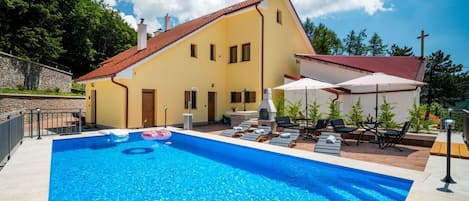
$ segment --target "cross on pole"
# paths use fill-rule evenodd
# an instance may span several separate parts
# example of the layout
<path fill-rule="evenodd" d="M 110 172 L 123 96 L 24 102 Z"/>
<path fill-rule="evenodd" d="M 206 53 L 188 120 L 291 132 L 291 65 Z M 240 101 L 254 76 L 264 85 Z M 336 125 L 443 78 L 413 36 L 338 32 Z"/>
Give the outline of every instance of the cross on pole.
<path fill-rule="evenodd" d="M 424 57 L 424 38 L 429 36 L 429 34 L 425 34 L 424 30 L 422 30 L 421 33 L 421 35 L 417 37 L 417 39 L 421 39 L 421 57 L 419 58 L 423 59 Z"/>

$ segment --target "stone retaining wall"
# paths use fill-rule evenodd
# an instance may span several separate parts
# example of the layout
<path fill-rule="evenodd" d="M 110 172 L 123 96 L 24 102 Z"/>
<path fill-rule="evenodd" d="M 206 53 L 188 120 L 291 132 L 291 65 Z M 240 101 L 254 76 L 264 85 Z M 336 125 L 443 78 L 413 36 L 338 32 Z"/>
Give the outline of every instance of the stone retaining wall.
<path fill-rule="evenodd" d="M 0 94 L 0 114 L 4 113 L 23 109 L 42 108 L 52 109 L 65 108 L 82 108 L 83 113 L 85 110 L 85 97 L 76 97 L 54 96 L 28 95 L 22 95 Z"/>
<path fill-rule="evenodd" d="M 0 53 L 0 88 L 11 88 L 16 89 L 18 85 L 23 85 L 26 89 L 53 90 L 56 88 L 63 92 L 71 92 L 72 73 L 68 72 L 42 64 L 31 62 L 15 56 L 1 52 Z"/>

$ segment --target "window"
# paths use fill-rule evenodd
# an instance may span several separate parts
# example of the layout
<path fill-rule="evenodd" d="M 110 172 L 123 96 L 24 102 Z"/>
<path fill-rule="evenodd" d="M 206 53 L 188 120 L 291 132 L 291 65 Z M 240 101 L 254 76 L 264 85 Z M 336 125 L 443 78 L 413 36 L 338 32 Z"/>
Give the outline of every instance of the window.
<path fill-rule="evenodd" d="M 237 61 L 237 46 L 233 46 L 231 47 L 230 48 L 230 58 L 229 63 L 236 63 Z"/>
<path fill-rule="evenodd" d="M 192 105 L 191 109 L 196 109 L 196 91 L 190 91 L 185 91 L 185 99 L 184 108 L 187 109 L 188 109 L 188 105 L 190 100 L 192 99 L 191 105 Z M 191 96 L 191 92 L 192 92 L 192 97 Z"/>
<path fill-rule="evenodd" d="M 242 61 L 250 61 L 250 43 L 246 43 L 248 44 L 243 44 L 242 47 Z"/>
<path fill-rule="evenodd" d="M 277 10 L 276 19 L 278 24 L 282 24 L 282 12 L 279 10 Z"/>
<path fill-rule="evenodd" d="M 216 46 L 214 44 L 210 44 L 210 59 L 211 61 L 215 61 L 216 59 Z"/>
<path fill-rule="evenodd" d="M 197 58 L 197 45 L 195 44 L 191 44 L 190 49 L 191 57 Z"/>
<path fill-rule="evenodd" d="M 256 92 L 254 91 L 245 91 L 244 94 L 244 102 L 249 103 L 255 103 L 256 101 Z"/>
<path fill-rule="evenodd" d="M 231 103 L 241 103 L 241 92 L 231 92 Z"/>

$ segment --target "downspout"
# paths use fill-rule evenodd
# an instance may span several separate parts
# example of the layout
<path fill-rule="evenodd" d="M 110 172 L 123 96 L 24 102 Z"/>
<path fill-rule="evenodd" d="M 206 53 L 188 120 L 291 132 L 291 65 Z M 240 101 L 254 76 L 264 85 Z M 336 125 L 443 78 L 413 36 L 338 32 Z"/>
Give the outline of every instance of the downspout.
<path fill-rule="evenodd" d="M 125 106 L 125 128 L 128 128 L 128 107 L 129 109 L 128 104 L 129 100 L 128 87 L 126 85 L 119 83 L 114 80 L 115 74 L 111 77 L 111 81 L 115 84 L 120 86 L 124 88 L 125 90 L 126 101 Z"/>
<path fill-rule="evenodd" d="M 258 5 L 260 4 L 256 4 L 256 9 L 260 15 L 261 17 L 261 91 L 260 89 L 261 93 L 262 91 L 261 96 L 262 101 L 264 97 L 263 91 L 264 87 L 264 16 L 260 10 L 259 11 Z"/>

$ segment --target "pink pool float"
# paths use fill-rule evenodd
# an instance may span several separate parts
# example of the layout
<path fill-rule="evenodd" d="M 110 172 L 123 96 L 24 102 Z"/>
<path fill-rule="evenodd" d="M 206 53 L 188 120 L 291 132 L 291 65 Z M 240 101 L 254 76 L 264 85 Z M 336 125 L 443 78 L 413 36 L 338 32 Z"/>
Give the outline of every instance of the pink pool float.
<path fill-rule="evenodd" d="M 151 130 L 142 132 L 141 136 L 146 140 L 164 140 L 169 139 L 172 135 L 170 131 L 166 130 L 159 129 L 161 130 Z"/>

